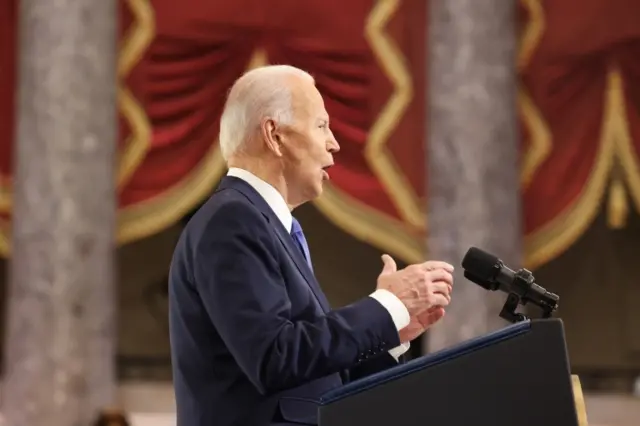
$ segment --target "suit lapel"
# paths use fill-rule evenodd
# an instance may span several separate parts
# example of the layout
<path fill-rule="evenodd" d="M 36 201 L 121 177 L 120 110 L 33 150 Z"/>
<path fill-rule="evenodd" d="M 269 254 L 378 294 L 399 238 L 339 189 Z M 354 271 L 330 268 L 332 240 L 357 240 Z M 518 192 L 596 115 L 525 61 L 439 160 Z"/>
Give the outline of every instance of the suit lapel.
<path fill-rule="evenodd" d="M 309 287 L 315 296 L 322 309 L 326 312 L 330 310 L 330 305 L 319 285 L 309 265 L 299 249 L 296 247 L 292 237 L 260 194 L 247 183 L 241 179 L 227 176 L 222 179 L 219 189 L 232 188 L 240 192 L 244 195 L 256 206 L 272 225 L 280 241 L 285 248 L 289 256 L 307 283 Z"/>
<path fill-rule="evenodd" d="M 290 234 L 285 229 L 279 221 L 275 225 L 277 235 L 289 255 L 294 262 L 296 266 L 307 282 L 316 297 L 322 308 L 325 312 L 329 310 L 329 303 L 321 289 L 309 265 L 299 249 L 296 246 Z"/>

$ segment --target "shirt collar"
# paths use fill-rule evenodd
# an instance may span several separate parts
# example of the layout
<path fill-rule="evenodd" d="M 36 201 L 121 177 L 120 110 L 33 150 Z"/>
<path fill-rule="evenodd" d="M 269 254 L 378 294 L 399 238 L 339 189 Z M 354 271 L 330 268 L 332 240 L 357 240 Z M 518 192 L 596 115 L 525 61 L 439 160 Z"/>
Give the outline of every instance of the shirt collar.
<path fill-rule="evenodd" d="M 231 167 L 226 175 L 238 178 L 244 181 L 259 193 L 273 211 L 288 232 L 291 232 L 292 224 L 292 214 L 282 195 L 272 186 L 248 171 L 238 168 Z"/>

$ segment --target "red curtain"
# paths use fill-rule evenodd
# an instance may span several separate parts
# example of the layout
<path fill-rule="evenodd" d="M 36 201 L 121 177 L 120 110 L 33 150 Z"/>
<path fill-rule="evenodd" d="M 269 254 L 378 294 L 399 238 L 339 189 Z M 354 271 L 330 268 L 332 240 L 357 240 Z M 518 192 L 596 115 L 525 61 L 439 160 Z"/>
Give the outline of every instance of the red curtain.
<path fill-rule="evenodd" d="M 16 38 L 17 34 L 16 19 L 16 3 L 12 0 L 0 0 L 0 254 L 6 253 L 9 247 L 8 236 L 8 229 L 9 225 L 7 220 L 11 207 L 10 179 L 11 173 L 11 145 L 14 138 L 14 124 L 15 116 L 14 111 L 16 76 Z"/>
<path fill-rule="evenodd" d="M 120 162 L 118 174 L 120 211 L 119 242 L 127 242 L 157 232 L 174 222 L 206 197 L 225 169 L 217 147 L 218 119 L 228 88 L 247 68 L 264 63 L 288 63 L 312 72 L 324 96 L 335 133 L 343 147 L 332 175 L 332 186 L 317 204 L 321 210 L 345 229 L 380 246 L 391 240 L 391 249 L 405 257 L 420 257 L 423 229 L 421 213 L 424 198 L 423 169 L 424 75 L 426 6 L 422 0 L 389 1 L 367 0 L 308 0 L 303 2 L 277 1 L 266 8 L 261 0 L 235 0 L 212 2 L 184 0 L 177 9 L 173 0 L 122 0 L 121 5 L 120 87 L 119 92 L 121 117 Z M 13 119 L 12 95 L 16 75 L 1 79 L 6 90 L 0 114 L 5 121 L 0 130 L 0 175 L 9 178 Z M 2 14 L 9 25 L 2 25 L 7 46 L 15 46 L 15 13 Z M 15 67 L 15 51 L 2 48 L 2 69 Z M 2 0 L 3 8 L 15 9 L 16 0 Z M 8 209 L 4 210 L 6 241 Z M 3 181 L 3 191 L 9 192 L 8 180 Z"/>
<path fill-rule="evenodd" d="M 596 0 L 562 1 L 522 0 L 523 30 L 520 64 L 522 88 L 521 97 L 525 150 L 523 169 L 523 188 L 527 262 L 532 268 L 545 263 L 564 251 L 582 235 L 606 200 L 610 215 L 625 214 L 628 194 L 640 208 L 640 179 L 637 158 L 640 147 L 640 28 L 640 3 L 632 0 L 612 0 L 605 2 Z M 622 197 L 620 191 L 609 191 L 610 185 L 623 189 Z"/>
<path fill-rule="evenodd" d="M 421 259 L 425 231 L 422 219 L 426 195 L 424 178 L 426 2 L 422 0 L 340 0 L 272 1 L 266 9 L 262 0 L 233 0 L 210 2 L 183 0 L 177 9 L 173 0 L 121 0 L 120 105 L 121 116 L 120 165 L 118 173 L 120 209 L 119 242 L 133 241 L 164 229 L 204 199 L 225 170 L 217 148 L 218 119 L 228 87 L 246 68 L 265 63 L 290 63 L 313 73 L 324 96 L 341 149 L 330 187 L 316 204 L 330 219 L 350 233 L 410 261 Z M 527 264 L 536 268 L 566 250 L 587 229 L 598 210 L 606 206 L 613 226 L 621 226 L 632 205 L 640 210 L 640 170 L 637 163 L 640 140 L 640 3 L 634 0 L 520 0 L 519 102 L 523 142 L 522 175 Z M 0 0 L 0 220 L 0 250 L 6 253 L 10 207 L 11 145 L 13 138 L 16 43 L 16 0 Z"/>

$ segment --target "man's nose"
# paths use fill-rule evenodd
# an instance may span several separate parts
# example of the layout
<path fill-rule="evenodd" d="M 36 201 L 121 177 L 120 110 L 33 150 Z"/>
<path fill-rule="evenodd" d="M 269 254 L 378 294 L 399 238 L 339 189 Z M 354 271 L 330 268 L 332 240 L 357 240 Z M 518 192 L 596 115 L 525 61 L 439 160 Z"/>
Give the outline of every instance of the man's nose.
<path fill-rule="evenodd" d="M 338 152 L 340 149 L 340 145 L 332 134 L 328 141 L 327 147 L 329 152 L 334 153 Z"/>

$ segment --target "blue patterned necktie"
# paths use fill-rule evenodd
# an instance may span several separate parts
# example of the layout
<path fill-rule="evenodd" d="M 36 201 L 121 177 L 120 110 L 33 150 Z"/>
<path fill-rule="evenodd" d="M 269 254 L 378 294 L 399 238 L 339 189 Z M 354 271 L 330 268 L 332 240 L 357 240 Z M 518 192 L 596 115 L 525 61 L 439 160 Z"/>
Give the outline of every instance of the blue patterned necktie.
<path fill-rule="evenodd" d="M 300 224 L 296 218 L 293 218 L 292 223 L 291 235 L 296 244 L 301 251 L 311 269 L 312 267 L 311 260 L 310 256 L 309 247 Z"/>

